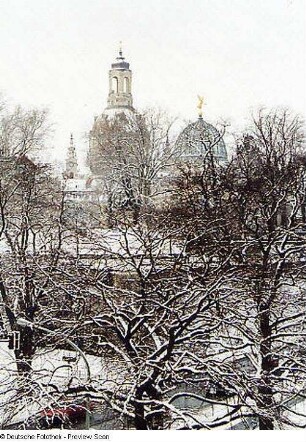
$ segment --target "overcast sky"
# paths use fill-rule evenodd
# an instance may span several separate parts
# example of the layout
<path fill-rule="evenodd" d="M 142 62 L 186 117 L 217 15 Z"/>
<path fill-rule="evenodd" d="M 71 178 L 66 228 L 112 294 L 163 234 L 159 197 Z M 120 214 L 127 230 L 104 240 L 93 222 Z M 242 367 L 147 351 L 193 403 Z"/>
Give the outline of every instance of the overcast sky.
<path fill-rule="evenodd" d="M 118 43 L 122 39 L 124 53 L 133 71 L 133 94 L 135 107 L 159 106 L 184 119 L 196 119 L 197 94 L 204 95 L 206 102 L 204 118 L 211 123 L 222 117 L 231 121 L 235 128 L 251 110 L 265 104 L 269 107 L 286 106 L 305 116 L 306 110 L 305 0 L 0 0 L 0 90 L 6 99 L 27 107 L 49 108 L 55 129 L 53 142 L 57 152 L 63 152 L 69 141 L 69 134 L 73 132 L 79 148 L 82 148 L 84 134 L 90 129 L 94 115 L 101 114 L 106 105 L 108 90 L 108 70 L 116 55 Z"/>

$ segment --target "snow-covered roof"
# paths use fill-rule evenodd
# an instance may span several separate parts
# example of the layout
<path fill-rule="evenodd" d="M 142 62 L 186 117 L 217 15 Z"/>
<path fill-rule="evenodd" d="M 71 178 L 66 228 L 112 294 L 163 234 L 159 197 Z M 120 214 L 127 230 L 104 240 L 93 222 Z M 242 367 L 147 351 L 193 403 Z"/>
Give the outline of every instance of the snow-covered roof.
<path fill-rule="evenodd" d="M 136 257 L 141 255 L 156 256 L 168 256 L 180 253 L 181 249 L 178 243 L 162 237 L 157 232 L 146 241 L 142 235 L 135 229 L 132 228 L 125 231 L 117 229 L 96 229 L 91 231 L 91 237 L 78 238 L 78 250 L 81 256 L 89 254 L 98 256 L 105 255 L 120 258 Z M 64 244 L 64 247 L 67 252 L 71 251 L 73 254 L 75 242 L 70 236 Z"/>

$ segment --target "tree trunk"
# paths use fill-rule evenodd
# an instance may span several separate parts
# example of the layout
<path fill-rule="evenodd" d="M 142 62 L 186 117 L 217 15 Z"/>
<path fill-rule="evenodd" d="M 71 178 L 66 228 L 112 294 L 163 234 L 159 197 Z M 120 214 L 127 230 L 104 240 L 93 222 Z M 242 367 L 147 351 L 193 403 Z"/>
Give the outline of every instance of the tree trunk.
<path fill-rule="evenodd" d="M 143 404 L 137 401 L 141 401 L 143 393 L 144 392 L 140 391 L 136 392 L 136 402 L 134 408 L 135 412 L 135 416 L 134 421 L 136 430 L 148 430 L 147 421 L 146 423 L 144 404 Z"/>
<path fill-rule="evenodd" d="M 272 416 L 273 396 L 273 390 L 271 384 L 271 370 L 273 370 L 273 364 L 271 352 L 271 338 L 270 315 L 269 308 L 265 302 L 261 302 L 259 305 L 259 320 L 261 340 L 260 348 L 261 360 L 261 375 L 260 384 L 258 390 L 258 409 L 263 411 L 259 415 L 259 430 L 274 430 L 274 425 Z"/>

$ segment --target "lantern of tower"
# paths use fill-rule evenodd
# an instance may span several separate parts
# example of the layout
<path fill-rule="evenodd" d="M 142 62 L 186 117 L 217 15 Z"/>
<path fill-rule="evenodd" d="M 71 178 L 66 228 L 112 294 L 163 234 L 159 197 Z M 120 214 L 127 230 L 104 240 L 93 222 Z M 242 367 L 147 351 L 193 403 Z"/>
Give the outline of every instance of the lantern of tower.
<path fill-rule="evenodd" d="M 132 82 L 132 72 L 129 64 L 125 59 L 122 52 L 122 48 L 120 47 L 118 55 L 115 62 L 111 64 L 111 68 L 109 72 L 109 91 L 107 104 L 107 109 L 125 108 L 133 110 L 132 88 L 131 90 Z"/>

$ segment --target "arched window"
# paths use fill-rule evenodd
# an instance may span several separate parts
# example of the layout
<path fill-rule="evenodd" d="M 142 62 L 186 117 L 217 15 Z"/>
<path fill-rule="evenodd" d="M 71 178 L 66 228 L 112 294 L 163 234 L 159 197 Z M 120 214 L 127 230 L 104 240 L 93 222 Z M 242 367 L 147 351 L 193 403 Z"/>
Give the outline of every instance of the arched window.
<path fill-rule="evenodd" d="M 116 93 L 118 93 L 118 79 L 117 77 L 113 77 L 112 80 L 112 91 Z"/>
<path fill-rule="evenodd" d="M 129 93 L 129 80 L 126 76 L 124 79 L 124 91 L 125 93 Z"/>

